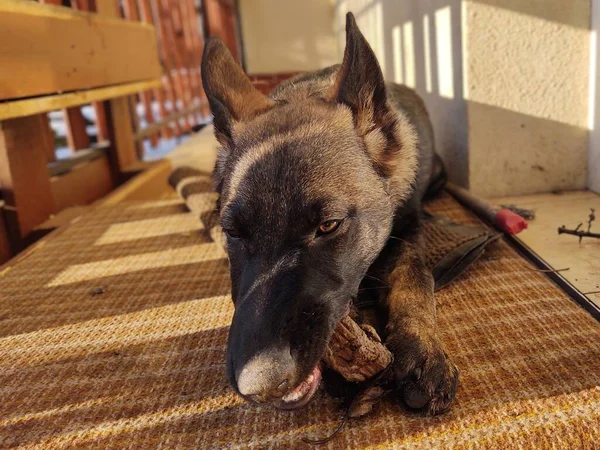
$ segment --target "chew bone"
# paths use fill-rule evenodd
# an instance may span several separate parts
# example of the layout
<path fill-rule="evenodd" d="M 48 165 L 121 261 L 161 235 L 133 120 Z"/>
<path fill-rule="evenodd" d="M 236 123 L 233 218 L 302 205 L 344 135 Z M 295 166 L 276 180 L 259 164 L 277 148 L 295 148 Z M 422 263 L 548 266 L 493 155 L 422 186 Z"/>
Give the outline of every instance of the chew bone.
<path fill-rule="evenodd" d="M 331 338 L 324 357 L 325 364 L 351 382 L 364 382 L 377 375 L 389 366 L 392 361 L 392 354 L 382 343 L 380 338 L 374 329 L 368 325 L 359 325 L 347 314 L 336 328 Z"/>

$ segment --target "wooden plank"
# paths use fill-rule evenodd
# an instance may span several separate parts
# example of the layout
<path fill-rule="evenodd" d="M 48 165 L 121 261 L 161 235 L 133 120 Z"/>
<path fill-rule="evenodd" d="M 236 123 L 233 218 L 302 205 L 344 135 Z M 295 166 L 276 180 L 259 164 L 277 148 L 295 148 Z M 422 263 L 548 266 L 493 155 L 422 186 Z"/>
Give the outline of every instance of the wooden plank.
<path fill-rule="evenodd" d="M 73 154 L 68 158 L 62 159 L 48 164 L 48 172 L 50 177 L 61 175 L 70 171 L 75 167 L 87 162 L 106 156 L 107 150 L 110 146 L 109 142 L 106 141 L 92 148 L 83 149 Z"/>
<path fill-rule="evenodd" d="M 111 147 L 109 154 L 109 159 L 113 167 L 113 173 L 117 173 L 120 178 L 116 180 L 121 182 L 120 177 L 123 171 L 124 171 L 138 160 L 136 152 L 136 143 L 134 139 L 134 132 L 130 106 L 129 101 L 127 97 L 119 97 L 106 102 L 105 107 L 107 118 L 108 130 Z M 108 18 L 120 16 L 119 0 L 105 0 L 96 4 L 97 13 Z M 138 92 L 147 89 L 139 89 Z"/>
<path fill-rule="evenodd" d="M 51 163 L 56 161 L 56 156 L 54 138 L 54 134 L 50 126 L 50 122 L 47 113 L 42 113 L 37 115 L 40 121 L 40 131 L 43 137 L 44 146 L 44 150 L 46 157 L 47 162 Z"/>
<path fill-rule="evenodd" d="M 74 107 L 65 109 L 64 111 L 67 127 L 67 141 L 69 148 L 73 151 L 88 148 L 90 145 L 90 139 L 86 130 L 86 122 L 80 107 Z"/>
<path fill-rule="evenodd" d="M 164 118 L 159 122 L 153 124 L 141 130 L 135 134 L 135 139 L 139 141 L 148 137 L 169 126 L 169 124 L 180 119 L 181 118 L 188 115 L 193 115 L 206 109 L 208 102 L 204 100 L 203 102 L 185 109 L 185 110 L 173 113 Z M 211 120 L 207 118 L 204 123 L 209 123 Z"/>
<path fill-rule="evenodd" d="M 174 192 L 168 183 L 168 178 L 172 172 L 172 167 L 169 161 L 165 159 L 152 163 L 145 163 L 141 166 L 143 170 L 99 202 L 98 205 L 103 206 L 112 205 L 126 201 L 137 201 L 157 199 L 167 192 Z"/>
<path fill-rule="evenodd" d="M 148 24 L 101 16 L 96 14 L 61 7 L 14 0 L 2 0 L 0 6 L 0 100 L 93 88 L 158 78 L 162 72 L 159 62 L 155 30 Z"/>
<path fill-rule="evenodd" d="M 114 187 L 114 183 L 112 177 L 109 162 L 107 157 L 104 155 L 92 161 L 85 162 L 75 167 L 69 172 L 60 176 L 54 177 L 50 180 L 52 193 L 57 211 L 76 206 L 88 205 L 110 193 Z"/>
<path fill-rule="evenodd" d="M 85 214 L 93 211 L 94 207 L 91 205 L 86 205 L 82 206 L 75 206 L 66 208 L 52 216 L 38 227 L 38 230 L 53 230 L 72 223 Z"/>
<path fill-rule="evenodd" d="M 39 113 L 62 109 L 72 106 L 82 105 L 87 103 L 119 97 L 145 90 L 161 85 L 160 79 L 150 80 L 113 86 L 58 95 L 54 95 L 14 101 L 0 102 L 0 120 L 29 116 Z"/>
<path fill-rule="evenodd" d="M 568 281 L 582 293 L 600 291 L 600 240 L 596 239 L 584 238 L 580 244 L 577 236 L 558 235 L 557 228 L 563 225 L 573 230 L 579 223 L 583 223 L 582 228 L 587 230 L 587 222 L 591 207 L 596 210 L 596 217 L 600 216 L 600 196 L 590 191 L 573 191 L 557 194 L 541 194 L 493 199 L 496 204 L 514 204 L 521 208 L 534 209 L 536 214 L 535 219 L 529 221 L 529 227 L 515 237 L 536 253 L 551 266 L 555 269 L 570 269 L 559 274 Z M 590 294 L 589 298 L 600 307 L 600 294 Z M 600 232 L 600 224 L 597 218 L 592 224 L 591 231 Z"/>
<path fill-rule="evenodd" d="M 19 240 L 26 236 L 38 225 L 44 221 L 55 211 L 55 207 L 50 188 L 50 183 L 47 172 L 47 162 L 44 137 L 39 116 L 30 117 L 8 120 L 0 122 L 0 187 L 4 201 L 13 210 L 5 211 L 5 218 L 13 249 L 20 246 Z"/>
<path fill-rule="evenodd" d="M 120 97 L 107 102 L 107 116 L 109 128 L 109 139 L 111 143 L 111 152 L 112 164 L 120 173 L 138 160 L 135 143 L 133 126 L 132 125 L 128 97 Z"/>

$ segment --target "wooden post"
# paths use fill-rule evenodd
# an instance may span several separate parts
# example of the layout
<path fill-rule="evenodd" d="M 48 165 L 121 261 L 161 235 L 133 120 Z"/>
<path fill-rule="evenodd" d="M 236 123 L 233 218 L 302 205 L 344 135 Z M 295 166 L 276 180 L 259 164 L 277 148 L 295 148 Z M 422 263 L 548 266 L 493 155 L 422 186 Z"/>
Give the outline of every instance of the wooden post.
<path fill-rule="evenodd" d="M 65 109 L 64 111 L 67 127 L 67 141 L 70 149 L 73 151 L 89 148 L 90 146 L 90 139 L 87 133 L 86 126 L 86 122 L 80 107 L 73 107 Z"/>
<path fill-rule="evenodd" d="M 111 150 L 110 159 L 119 175 L 138 160 L 135 143 L 133 126 L 130 113 L 130 105 L 127 97 L 120 97 L 115 99 L 105 102 L 105 106 L 107 113 L 108 136 L 111 143 Z M 120 10 L 118 0 L 105 0 L 100 2 L 96 2 L 96 9 L 98 14 L 104 15 L 110 17 L 119 17 Z"/>
<path fill-rule="evenodd" d="M 40 129 L 43 135 L 43 139 L 45 144 L 44 148 L 46 155 L 47 162 L 52 162 L 56 161 L 56 157 L 53 131 L 52 131 L 47 113 L 42 113 L 37 115 L 40 122 Z"/>
<path fill-rule="evenodd" d="M 154 26 L 154 20 L 149 2 L 149 0 L 140 0 L 140 14 L 142 22 L 148 23 Z M 155 97 L 158 103 L 159 111 L 162 120 L 168 116 L 165 105 L 164 80 L 163 82 L 163 86 L 155 89 L 154 92 Z M 162 128 L 161 135 L 166 138 L 171 138 L 173 134 L 170 127 Z"/>
<path fill-rule="evenodd" d="M 9 238 L 14 252 L 20 250 L 22 238 L 26 237 L 35 227 L 47 220 L 50 215 L 54 213 L 55 209 L 47 167 L 46 135 L 39 114 L 22 118 L 6 120 L 0 123 L 0 189 L 5 202 L 4 215 Z"/>
<path fill-rule="evenodd" d="M 235 5 L 233 0 L 203 0 L 205 19 L 207 30 L 209 36 L 216 36 L 223 41 L 230 51 L 235 60 L 239 63 L 241 60 L 238 45 L 237 26 L 235 10 Z"/>

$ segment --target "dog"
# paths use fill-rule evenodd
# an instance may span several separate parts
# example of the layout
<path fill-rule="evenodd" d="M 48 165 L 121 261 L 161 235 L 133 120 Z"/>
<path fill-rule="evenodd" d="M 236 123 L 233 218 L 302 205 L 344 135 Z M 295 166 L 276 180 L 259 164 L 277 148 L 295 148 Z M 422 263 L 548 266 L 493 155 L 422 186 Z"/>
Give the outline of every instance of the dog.
<path fill-rule="evenodd" d="M 318 388 L 322 373 L 320 362 L 334 329 L 363 291 L 374 294 L 384 342 L 394 356 L 394 375 L 399 396 L 409 408 L 434 415 L 449 409 L 457 388 L 458 370 L 446 353 L 437 334 L 433 276 L 423 262 L 424 243 L 420 233 L 421 202 L 429 186 L 436 161 L 432 126 L 422 99 L 409 87 L 385 82 L 375 55 L 349 12 L 346 18 L 346 45 L 342 64 L 300 75 L 279 84 L 268 97 L 257 91 L 221 41 L 213 37 L 207 41 L 202 62 L 202 80 L 214 119 L 215 136 L 221 145 L 213 173 L 221 224 L 226 237 L 235 310 L 228 337 L 227 376 L 236 392 L 249 401 L 272 404 L 281 409 L 297 409 L 307 404 Z"/>

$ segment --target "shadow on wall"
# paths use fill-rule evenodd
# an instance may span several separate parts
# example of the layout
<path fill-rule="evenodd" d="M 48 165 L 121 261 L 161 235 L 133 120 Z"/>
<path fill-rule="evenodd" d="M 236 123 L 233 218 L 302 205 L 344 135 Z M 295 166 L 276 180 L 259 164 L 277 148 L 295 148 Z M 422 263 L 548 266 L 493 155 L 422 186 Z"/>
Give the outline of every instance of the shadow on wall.
<path fill-rule="evenodd" d="M 345 39 L 345 15 L 349 10 L 354 13 L 359 26 L 372 46 L 377 55 L 386 80 L 407 85 L 415 89 L 425 100 L 434 125 L 437 150 L 444 160 L 451 179 L 456 183 L 467 184 L 468 177 L 467 126 L 467 112 L 463 92 L 461 25 L 461 0 L 400 0 L 339 0 L 336 4 L 337 21 L 336 25 L 339 47 L 339 55 L 343 54 Z"/>

